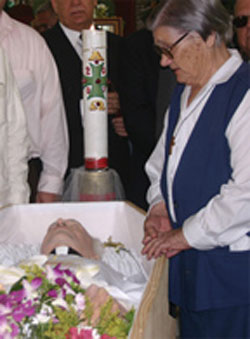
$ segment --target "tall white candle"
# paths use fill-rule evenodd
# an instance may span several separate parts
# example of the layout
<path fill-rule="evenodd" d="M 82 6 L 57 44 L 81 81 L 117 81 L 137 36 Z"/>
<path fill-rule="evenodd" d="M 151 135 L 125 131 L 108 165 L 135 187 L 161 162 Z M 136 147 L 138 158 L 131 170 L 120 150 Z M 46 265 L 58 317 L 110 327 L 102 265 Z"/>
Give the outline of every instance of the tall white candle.
<path fill-rule="evenodd" d="M 94 169 L 107 167 L 108 153 L 107 139 L 108 141 L 107 115 L 107 51 L 106 32 L 100 30 L 91 29 L 87 30 L 83 30 L 83 78 L 84 118 L 83 117 L 84 130 L 85 167 L 88 169 Z"/>

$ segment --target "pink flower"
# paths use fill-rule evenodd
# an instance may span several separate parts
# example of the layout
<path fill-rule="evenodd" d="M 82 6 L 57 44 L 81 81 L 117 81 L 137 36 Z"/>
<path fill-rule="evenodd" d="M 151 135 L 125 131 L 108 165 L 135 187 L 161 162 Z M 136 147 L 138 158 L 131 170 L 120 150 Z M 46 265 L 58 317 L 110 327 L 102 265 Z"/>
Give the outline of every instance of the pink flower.
<path fill-rule="evenodd" d="M 72 327 L 69 331 L 70 332 L 66 335 L 66 339 L 76 339 L 80 338 L 78 336 L 78 329 L 76 327 Z"/>
<path fill-rule="evenodd" d="M 81 329 L 80 333 L 78 337 L 80 339 L 93 339 L 92 332 L 92 330 L 90 329 Z"/>
<path fill-rule="evenodd" d="M 75 327 L 74 327 L 70 329 L 68 335 L 67 333 L 66 339 L 93 339 L 92 333 L 92 329 L 81 329 L 79 333 L 79 330 Z"/>

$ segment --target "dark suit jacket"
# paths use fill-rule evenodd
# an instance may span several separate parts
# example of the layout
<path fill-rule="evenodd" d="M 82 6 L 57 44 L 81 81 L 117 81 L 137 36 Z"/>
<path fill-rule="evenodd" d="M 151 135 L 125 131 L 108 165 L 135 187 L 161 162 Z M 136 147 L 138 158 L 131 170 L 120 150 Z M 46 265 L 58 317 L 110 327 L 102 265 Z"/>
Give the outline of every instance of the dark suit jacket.
<path fill-rule="evenodd" d="M 77 53 L 64 33 L 59 24 L 56 24 L 53 28 L 44 33 L 43 35 L 54 57 L 58 67 L 60 77 L 68 124 L 70 148 L 69 153 L 69 169 L 78 167 L 84 164 L 83 132 L 80 109 L 80 100 L 82 97 L 82 62 Z M 117 171 L 122 180 L 125 190 L 128 184 L 129 149 L 127 138 L 120 137 L 115 133 L 110 120 L 108 133 L 109 137 L 108 143 L 109 151 L 109 166 Z M 122 38 L 114 34 L 108 33 L 108 76 L 115 88 L 118 88 L 119 80 L 118 70 L 120 66 L 119 61 L 120 47 L 122 43 Z"/>
<path fill-rule="evenodd" d="M 147 210 L 147 205 L 145 195 L 150 184 L 144 169 L 145 164 L 156 144 L 162 125 L 163 116 L 169 103 L 170 97 L 175 84 L 175 78 L 173 73 L 168 69 L 161 69 L 160 64 L 160 58 L 154 50 L 152 33 L 145 29 L 132 33 L 125 41 L 123 54 L 122 65 L 120 96 L 122 114 L 124 117 L 127 131 L 132 144 L 131 177 L 130 188 L 128 198 L 136 204 Z M 161 74 L 166 80 L 167 86 L 162 89 L 166 92 L 158 98 L 159 90 L 159 77 Z"/>

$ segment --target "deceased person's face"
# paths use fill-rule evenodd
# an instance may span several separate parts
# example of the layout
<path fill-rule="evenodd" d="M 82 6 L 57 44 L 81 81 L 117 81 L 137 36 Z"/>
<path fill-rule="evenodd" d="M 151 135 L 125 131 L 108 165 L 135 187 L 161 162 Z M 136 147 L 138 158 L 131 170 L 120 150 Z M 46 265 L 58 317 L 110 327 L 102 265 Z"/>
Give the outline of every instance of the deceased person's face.
<path fill-rule="evenodd" d="M 84 257 L 89 258 L 96 259 L 97 256 L 94 250 L 94 240 L 80 223 L 73 219 L 59 219 L 50 226 L 44 239 L 41 248 L 41 253 L 47 255 L 51 253 L 56 247 L 62 246 L 66 246 L 74 250 Z"/>

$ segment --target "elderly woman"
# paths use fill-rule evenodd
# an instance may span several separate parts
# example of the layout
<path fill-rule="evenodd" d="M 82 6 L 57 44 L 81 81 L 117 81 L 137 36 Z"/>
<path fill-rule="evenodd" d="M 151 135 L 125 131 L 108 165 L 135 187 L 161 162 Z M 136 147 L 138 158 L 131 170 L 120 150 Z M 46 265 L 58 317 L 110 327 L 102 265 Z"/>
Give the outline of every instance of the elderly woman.
<path fill-rule="evenodd" d="M 163 67 L 169 66 L 175 74 L 179 83 L 172 98 L 171 106 L 166 116 L 164 130 L 158 143 L 146 166 L 151 183 L 147 196 L 150 207 L 145 223 L 145 231 L 143 252 L 149 259 L 164 255 L 170 259 L 170 278 L 169 301 L 180 308 L 181 338 L 250 338 L 250 131 L 250 67 L 241 58 L 237 51 L 227 49 L 226 44 L 230 27 L 228 15 L 218 0 L 166 0 L 154 21 L 152 27 L 155 44 L 161 55 L 161 63 Z"/>

